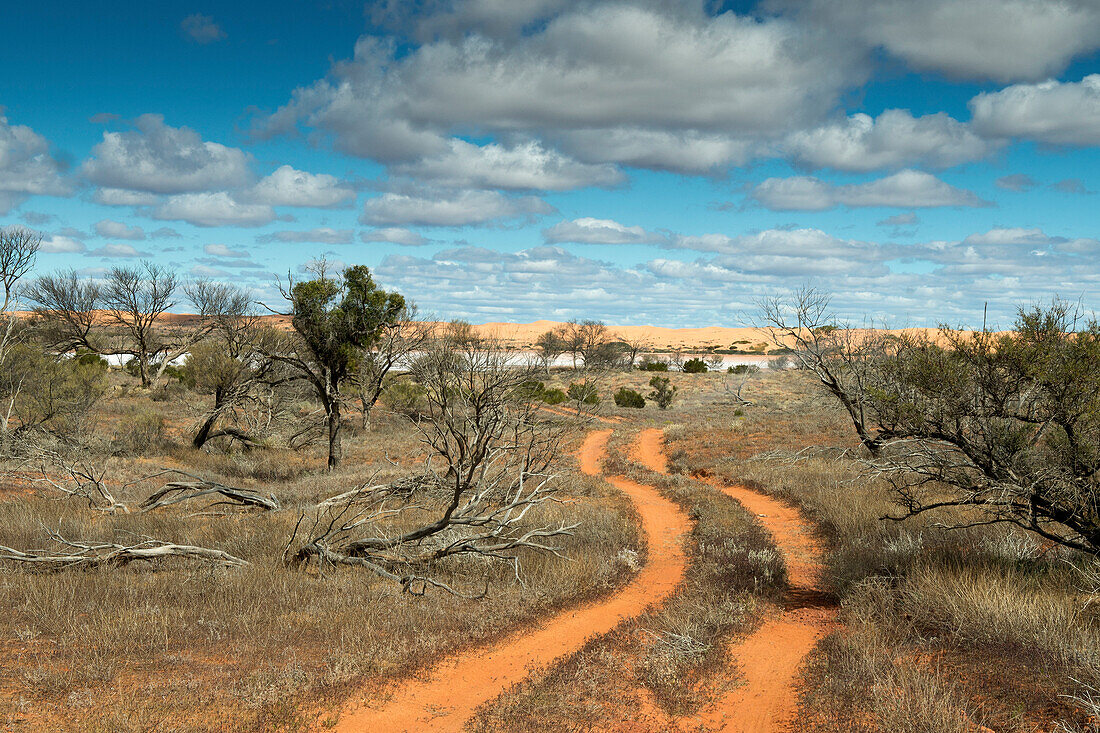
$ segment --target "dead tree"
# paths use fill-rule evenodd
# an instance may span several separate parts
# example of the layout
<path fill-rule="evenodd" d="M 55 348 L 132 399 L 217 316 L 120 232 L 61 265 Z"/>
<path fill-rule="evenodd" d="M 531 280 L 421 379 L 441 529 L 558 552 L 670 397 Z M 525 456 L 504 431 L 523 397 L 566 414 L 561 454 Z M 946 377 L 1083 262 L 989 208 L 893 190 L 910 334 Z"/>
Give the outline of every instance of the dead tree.
<path fill-rule="evenodd" d="M 35 262 L 41 243 L 41 235 L 20 227 L 0 228 L 0 282 L 3 288 L 3 300 L 0 310 L 0 366 L 5 364 L 10 346 L 19 340 L 19 321 L 14 312 L 17 307 L 17 289 L 19 282 L 29 271 Z M 18 391 L 18 385 L 9 385 L 13 388 L 6 394 L 7 409 L 0 414 L 0 446 L 6 450 L 11 414 Z"/>
<path fill-rule="evenodd" d="M 459 592 L 437 578 L 444 560 L 458 556 L 477 557 L 489 564 L 504 563 L 519 577 L 521 556 L 528 551 L 559 554 L 558 539 L 573 532 L 576 522 L 543 523 L 533 518 L 541 507 L 556 500 L 553 465 L 564 435 L 574 423 L 544 419 L 524 387 L 536 370 L 516 364 L 500 349 L 486 343 L 465 347 L 446 342 L 434 345 L 418 362 L 415 376 L 426 389 L 428 418 L 416 424 L 431 455 L 426 467 L 430 492 L 397 499 L 392 492 L 368 491 L 318 509 L 307 526 L 303 515 L 286 549 L 286 561 L 293 566 L 357 566 L 400 584 L 405 591 L 421 595 L 431 586 Z M 414 510 L 417 516 L 430 517 L 411 528 L 398 529 L 391 520 Z"/>
<path fill-rule="evenodd" d="M 128 545 L 113 543 L 69 540 L 57 532 L 47 529 L 49 538 L 54 544 L 53 548 L 36 549 L 23 551 L 0 545 L 0 560 L 43 571 L 57 571 L 77 569 L 86 570 L 104 567 L 123 567 L 135 562 L 147 563 L 177 557 L 195 560 L 219 566 L 239 568 L 249 565 L 246 561 L 220 550 L 195 546 L 170 543 L 144 537 L 140 542 Z"/>
<path fill-rule="evenodd" d="M 39 277 L 26 289 L 26 297 L 33 305 L 33 313 L 44 339 L 50 347 L 62 352 L 73 352 L 81 349 L 100 354 L 109 352 L 103 336 L 96 328 L 99 318 L 97 313 L 102 305 L 102 287 L 100 283 L 89 278 L 80 277 L 75 270 L 70 270 Z"/>
<path fill-rule="evenodd" d="M 758 303 L 762 320 L 762 328 L 773 344 L 782 349 L 792 349 L 792 357 L 800 367 L 813 373 L 824 388 L 838 400 L 847 412 L 861 442 L 872 455 L 879 455 L 884 444 L 893 436 L 885 426 L 875 426 L 869 413 L 868 390 L 872 365 L 886 346 L 884 335 L 868 331 L 856 331 L 841 323 L 832 312 L 828 294 L 811 288 L 798 289 L 790 301 L 775 297 L 761 299 Z"/>
<path fill-rule="evenodd" d="M 369 431 L 371 414 L 385 387 L 387 377 L 396 369 L 403 367 L 407 369 L 416 353 L 424 349 L 431 335 L 431 330 L 428 325 L 418 320 L 415 307 L 408 303 L 403 313 L 397 316 L 393 322 L 384 325 L 377 339 L 363 347 L 351 376 L 351 381 L 358 395 L 361 411 L 362 428 Z"/>

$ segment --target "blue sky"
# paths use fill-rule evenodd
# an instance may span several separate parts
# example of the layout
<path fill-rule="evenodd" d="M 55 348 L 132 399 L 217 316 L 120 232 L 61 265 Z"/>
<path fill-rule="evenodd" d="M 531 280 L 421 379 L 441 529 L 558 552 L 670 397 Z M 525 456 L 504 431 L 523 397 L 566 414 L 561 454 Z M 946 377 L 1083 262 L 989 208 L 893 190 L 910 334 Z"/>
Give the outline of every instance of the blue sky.
<path fill-rule="evenodd" d="M 1096 0 L 772 0 L 722 3 L 687 0 L 451 0 L 332 2 L 78 4 L 45 1 L 0 11 L 8 36 L 0 51 L 0 224 L 31 226 L 45 236 L 38 271 L 74 268 L 91 277 L 144 258 L 171 264 L 187 276 L 240 282 L 274 305 L 273 278 L 317 258 L 369 265 L 379 279 L 440 317 L 516 321 L 589 317 L 617 324 L 732 325 L 751 320 L 754 299 L 809 283 L 830 291 L 841 316 L 906 325 L 977 322 L 986 303 L 997 322 L 1009 322 L 1016 306 L 1058 295 L 1097 307 L 1100 248 L 1100 3 Z"/>

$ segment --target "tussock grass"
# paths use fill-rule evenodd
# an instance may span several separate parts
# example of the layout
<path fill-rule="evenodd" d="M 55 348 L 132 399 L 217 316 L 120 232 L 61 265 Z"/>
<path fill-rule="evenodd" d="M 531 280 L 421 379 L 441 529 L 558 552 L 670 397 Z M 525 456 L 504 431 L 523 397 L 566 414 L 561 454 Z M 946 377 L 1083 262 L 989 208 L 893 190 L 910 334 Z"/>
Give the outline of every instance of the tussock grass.
<path fill-rule="evenodd" d="M 562 542 L 565 559 L 531 552 L 522 557 L 523 583 L 517 583 L 508 569 L 491 570 L 489 596 L 473 602 L 440 592 L 417 598 L 355 568 L 297 573 L 281 566 L 281 555 L 300 513 L 320 500 L 365 483 L 388 481 L 417 472 L 425 451 L 408 421 L 378 414 L 371 432 L 348 431 L 345 466 L 326 473 L 321 448 L 243 450 L 218 441 L 199 451 L 189 447 L 190 407 L 172 396 L 150 406 L 147 394 L 126 392 L 104 405 L 101 421 L 85 445 L 105 463 L 112 488 L 170 466 L 234 485 L 276 493 L 285 509 L 201 517 L 202 500 L 148 513 L 105 515 L 19 479 L 0 495 L 0 544 L 23 549 L 44 546 L 47 527 L 75 540 L 136 541 L 144 537 L 222 549 L 251 563 L 241 570 L 210 569 L 172 558 L 151 566 L 58 573 L 34 573 L 9 566 L 0 567 L 0 729 L 78 731 L 256 731 L 299 730 L 365 685 L 381 696 L 387 684 L 451 651 L 486 640 L 567 605 L 607 593 L 627 581 L 637 568 L 630 558 L 640 550 L 632 506 L 603 483 L 572 472 L 567 454 L 561 462 L 561 503 L 543 505 L 528 516 L 532 525 L 581 518 L 581 527 Z M 136 440 L 126 452 L 113 450 L 132 416 L 141 409 L 165 417 L 157 440 Z M 476 560 L 442 563 L 436 570 L 443 581 L 481 586 L 490 570 Z M 160 484 L 154 481 L 117 489 L 115 497 L 132 505 Z M 395 519 L 385 531 L 411 525 L 416 516 Z"/>
<path fill-rule="evenodd" d="M 720 692 L 714 684 L 726 676 L 713 673 L 730 665 L 725 653 L 731 638 L 748 632 L 756 625 L 762 605 L 778 595 L 786 584 L 786 570 L 769 536 L 738 503 L 698 481 L 682 476 L 659 476 L 630 461 L 626 451 L 634 433 L 624 430 L 613 434 L 603 471 L 653 486 L 682 507 L 694 521 L 686 542 L 688 566 L 682 589 L 658 607 L 624 623 L 608 635 L 594 641 L 544 675 L 521 684 L 481 710 L 469 728 L 478 731 L 511 731 L 584 730 L 630 724 L 629 718 L 641 708 L 630 700 L 646 700 L 674 716 L 694 712 Z"/>
<path fill-rule="evenodd" d="M 866 476 L 852 455 L 851 429 L 824 398 L 808 402 L 803 395 L 813 395 L 812 384 L 789 374 L 760 376 L 757 405 L 745 408 L 724 407 L 670 432 L 670 452 L 678 469 L 747 483 L 800 506 L 817 524 L 828 546 L 826 581 L 841 600 L 846 629 L 823 642 L 807 670 L 798 729 L 804 731 L 913 731 L 972 730 L 966 726 L 982 722 L 996 730 L 1048 729 L 1062 719 L 1068 728 L 1087 725 L 1085 714 L 1065 698 L 1093 685 L 1100 675 L 1100 622 L 1090 593 L 1083 592 L 1079 567 L 1088 562 L 1072 553 L 1042 547 L 1032 537 L 1012 527 L 992 526 L 950 531 L 936 526 L 948 516 L 920 517 L 900 523 L 881 519 L 893 509 L 887 485 Z M 796 394 L 779 397 L 780 385 Z"/>

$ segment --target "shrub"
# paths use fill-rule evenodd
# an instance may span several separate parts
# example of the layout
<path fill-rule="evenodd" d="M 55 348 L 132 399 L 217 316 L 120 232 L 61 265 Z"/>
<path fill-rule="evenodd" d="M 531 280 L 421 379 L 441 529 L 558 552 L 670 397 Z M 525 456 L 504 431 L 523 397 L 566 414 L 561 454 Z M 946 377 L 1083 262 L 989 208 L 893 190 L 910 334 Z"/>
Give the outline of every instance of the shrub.
<path fill-rule="evenodd" d="M 571 383 L 566 393 L 569 399 L 574 400 L 580 403 L 590 405 L 595 405 L 599 403 L 599 397 L 595 385 L 585 382 L 579 383 Z"/>
<path fill-rule="evenodd" d="M 741 364 L 739 365 L 727 367 L 727 372 L 731 374 L 750 374 L 759 372 L 759 367 L 755 365 L 745 364 Z"/>
<path fill-rule="evenodd" d="M 768 360 L 768 368 L 772 370 L 784 370 L 790 368 L 791 364 L 791 359 L 785 355 L 779 355 Z"/>
<path fill-rule="evenodd" d="M 74 359 L 75 363 L 85 366 L 94 366 L 98 368 L 102 371 L 106 371 L 109 367 L 109 362 L 97 353 L 82 348 L 77 350 Z"/>
<path fill-rule="evenodd" d="M 624 386 L 619 388 L 613 395 L 614 401 L 617 406 L 631 408 L 644 408 L 645 404 L 645 398 L 638 392 Z"/>
<path fill-rule="evenodd" d="M 160 445 L 164 435 L 164 418 L 160 413 L 149 410 L 136 410 L 125 416 L 116 430 L 112 441 L 114 453 L 118 455 L 126 455 L 139 456 L 146 455 L 154 448 Z"/>
<path fill-rule="evenodd" d="M 57 359 L 37 348 L 21 344 L 10 349 L 0 369 L 0 395 L 4 400 L 10 416 L 20 432 L 42 428 L 59 435 L 78 436 L 82 433 L 84 422 L 96 404 L 108 391 L 109 385 L 105 370 L 96 364 L 83 363 L 80 359 Z"/>
<path fill-rule="evenodd" d="M 705 373 L 709 370 L 706 364 L 702 359 L 696 358 L 692 358 L 685 362 L 683 366 L 683 371 L 686 373 Z"/>
<path fill-rule="evenodd" d="M 667 361 L 656 359 L 652 359 L 649 357 L 643 357 L 638 366 L 639 370 L 651 372 L 667 372 L 669 366 Z"/>
<path fill-rule="evenodd" d="M 540 394 L 540 399 L 547 404 L 552 405 L 560 404 L 568 400 L 566 393 L 560 388 L 546 389 Z"/>
<path fill-rule="evenodd" d="M 419 383 L 406 379 L 392 381 L 384 390 L 381 397 L 385 405 L 394 412 L 411 416 L 418 413 L 423 404 L 426 393 L 426 389 Z"/>
<path fill-rule="evenodd" d="M 668 409 L 673 400 L 677 387 L 671 385 L 669 378 L 655 376 L 650 379 L 649 385 L 654 389 L 648 397 L 655 401 L 660 409 Z"/>

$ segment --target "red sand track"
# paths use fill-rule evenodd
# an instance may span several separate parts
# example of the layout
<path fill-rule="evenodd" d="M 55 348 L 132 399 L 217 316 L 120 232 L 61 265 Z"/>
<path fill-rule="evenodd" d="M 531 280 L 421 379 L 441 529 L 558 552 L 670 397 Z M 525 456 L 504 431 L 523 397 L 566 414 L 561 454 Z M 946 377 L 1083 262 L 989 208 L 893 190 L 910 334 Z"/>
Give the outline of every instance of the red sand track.
<path fill-rule="evenodd" d="M 790 587 L 781 615 L 764 623 L 754 634 L 731 645 L 729 655 L 736 661 L 743 683 L 691 721 L 691 729 L 729 733 L 765 733 L 781 730 L 794 715 L 797 705 L 796 683 L 800 666 L 806 656 L 835 623 L 836 609 L 820 589 L 819 582 L 821 548 L 812 536 L 811 527 L 794 508 L 773 498 L 741 486 L 727 486 L 711 481 L 712 485 L 739 502 L 759 520 L 772 535 L 787 564 Z"/>
<path fill-rule="evenodd" d="M 625 618 L 636 616 L 652 605 L 666 599 L 681 582 L 685 568 L 685 558 L 679 537 L 689 529 L 689 519 L 675 504 L 661 497 L 655 489 L 616 477 L 607 480 L 628 495 L 635 504 L 649 548 L 647 564 L 622 591 L 604 601 L 567 610 L 532 628 L 523 629 L 491 644 L 446 658 L 421 676 L 401 684 L 390 700 L 378 707 L 360 706 L 346 710 L 333 730 L 339 733 L 397 733 L 419 731 L 460 731 L 479 705 L 492 699 L 534 671 L 580 649 L 592 637 L 609 632 Z M 579 459 L 582 472 L 597 476 L 611 430 L 590 432 L 580 450 Z M 640 436 L 637 453 L 648 453 L 641 441 L 653 439 Z"/>

